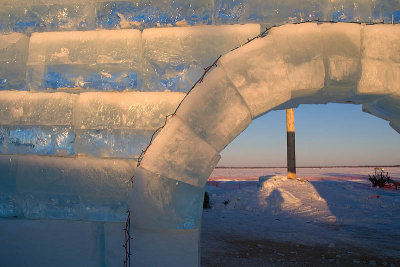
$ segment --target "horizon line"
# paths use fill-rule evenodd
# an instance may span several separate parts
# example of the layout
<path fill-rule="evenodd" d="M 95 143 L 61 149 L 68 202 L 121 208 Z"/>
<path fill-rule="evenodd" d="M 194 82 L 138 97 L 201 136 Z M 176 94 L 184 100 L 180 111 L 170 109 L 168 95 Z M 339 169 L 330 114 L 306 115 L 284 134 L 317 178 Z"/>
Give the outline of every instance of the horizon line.
<path fill-rule="evenodd" d="M 295 168 L 348 168 L 367 167 L 379 167 L 383 168 L 394 167 L 400 167 L 400 165 L 341 165 L 336 165 L 334 166 L 298 166 Z M 258 167 L 231 166 L 218 166 L 214 168 L 216 169 L 220 168 L 221 169 L 229 169 L 227 168 L 234 169 L 253 169 L 272 168 L 287 168 L 287 166 L 269 167 L 264 167 L 256 166 Z"/>

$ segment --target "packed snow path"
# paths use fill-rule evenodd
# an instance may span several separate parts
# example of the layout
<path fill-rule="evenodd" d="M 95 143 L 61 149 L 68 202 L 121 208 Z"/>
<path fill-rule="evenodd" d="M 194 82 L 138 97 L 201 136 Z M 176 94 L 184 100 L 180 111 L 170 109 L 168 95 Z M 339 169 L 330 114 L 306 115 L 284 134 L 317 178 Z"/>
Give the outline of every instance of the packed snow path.
<path fill-rule="evenodd" d="M 364 110 L 389 121 L 392 127 L 400 131 L 399 107 L 400 83 L 400 27 L 396 25 L 368 25 L 339 23 L 331 24 L 303 23 L 272 28 L 266 37 L 258 39 L 223 56 L 218 60 L 217 65 L 195 89 L 183 101 L 176 114 L 167 123 L 147 151 L 139 167 L 136 171 L 132 194 L 132 207 L 134 222 L 133 236 L 136 237 L 133 249 L 135 253 L 133 260 L 135 266 L 157 266 L 161 264 L 177 266 L 199 266 L 199 232 L 201 221 L 201 214 L 205 183 L 220 158 L 219 152 L 247 127 L 253 119 L 271 110 L 288 108 L 309 103 L 319 104 L 331 102 L 365 104 Z M 154 251 L 158 251 L 158 256 L 154 258 Z"/>

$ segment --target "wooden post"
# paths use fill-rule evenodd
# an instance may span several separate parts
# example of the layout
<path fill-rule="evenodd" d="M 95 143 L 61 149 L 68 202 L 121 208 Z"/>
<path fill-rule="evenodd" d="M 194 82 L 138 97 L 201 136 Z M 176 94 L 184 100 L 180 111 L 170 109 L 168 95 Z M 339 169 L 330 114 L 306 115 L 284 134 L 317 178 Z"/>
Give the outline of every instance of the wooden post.
<path fill-rule="evenodd" d="M 294 109 L 287 109 L 286 111 L 286 115 L 287 137 L 287 167 L 288 171 L 287 176 L 290 179 L 296 179 L 296 169 L 295 148 L 295 134 L 294 113 Z"/>

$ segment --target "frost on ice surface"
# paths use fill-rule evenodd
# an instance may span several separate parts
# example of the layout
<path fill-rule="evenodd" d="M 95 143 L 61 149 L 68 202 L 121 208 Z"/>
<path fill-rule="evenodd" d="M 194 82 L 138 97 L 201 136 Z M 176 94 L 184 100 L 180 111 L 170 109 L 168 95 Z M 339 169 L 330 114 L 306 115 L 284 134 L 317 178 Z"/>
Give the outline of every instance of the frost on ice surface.
<path fill-rule="evenodd" d="M 175 179 L 182 182 L 196 186 L 204 186 L 208 177 L 219 161 L 220 156 L 213 147 L 197 135 L 176 116 L 170 118 L 163 130 L 157 136 L 147 151 L 146 155 L 141 163 L 142 167 L 150 171 L 165 177 Z"/>
<path fill-rule="evenodd" d="M 101 93 L 97 92 L 92 92 L 88 93 L 81 93 L 75 108 L 74 125 L 77 129 L 107 129 L 126 128 L 146 130 L 155 129 L 159 127 L 164 123 L 166 115 L 172 113 L 185 95 L 182 93 L 160 92 L 156 93 L 148 92 Z"/>
<path fill-rule="evenodd" d="M 25 76 L 24 74 L 26 70 L 26 65 L 28 54 L 28 48 L 29 38 L 23 34 L 15 33 L 11 33 L 9 34 L 0 34 L 0 90 L 7 90 L 11 89 L 16 90 L 25 90 L 26 88 Z"/>
<path fill-rule="evenodd" d="M 186 124 L 190 126 L 197 135 L 201 137 L 214 147 L 216 151 L 220 151 L 251 123 L 251 115 L 246 105 L 234 86 L 227 77 L 221 68 L 216 68 L 208 74 L 206 79 L 195 88 L 187 97 L 177 111 L 177 116 L 181 118 Z"/>
<path fill-rule="evenodd" d="M 141 60 L 140 56 L 141 46 L 141 32 L 137 30 L 117 30 L 111 31 L 104 30 L 100 31 L 36 33 L 32 34 L 29 47 L 28 70 L 29 83 L 31 90 L 55 89 L 64 88 L 70 89 L 77 88 L 103 90 L 113 90 L 122 91 L 126 89 L 138 89 L 141 82 L 139 75 L 141 68 Z"/>
<path fill-rule="evenodd" d="M 134 217 L 133 224 L 136 228 L 149 229 L 195 229 L 199 228 L 202 209 L 202 204 L 204 197 L 204 191 L 203 187 L 194 186 L 177 180 L 166 178 L 140 167 L 135 172 L 135 180 L 131 196 L 133 217 Z"/>
<path fill-rule="evenodd" d="M 47 93 L 34 93 L 10 91 L 0 92 L 0 123 L 3 125 L 49 125 L 47 126 L 56 125 L 63 125 L 68 126 L 72 125 L 73 110 L 73 106 L 78 97 L 78 95 L 64 93 L 55 93 L 51 94 Z"/>
<path fill-rule="evenodd" d="M 187 92 L 200 77 L 204 68 L 212 64 L 217 57 L 246 42 L 248 38 L 252 38 L 260 33 L 260 26 L 257 24 L 249 24 L 245 25 L 200 26 L 190 27 L 180 27 L 156 29 L 147 29 L 143 31 L 143 40 L 144 66 L 145 75 L 144 90 L 146 91 L 167 89 L 173 91 L 178 91 Z"/>

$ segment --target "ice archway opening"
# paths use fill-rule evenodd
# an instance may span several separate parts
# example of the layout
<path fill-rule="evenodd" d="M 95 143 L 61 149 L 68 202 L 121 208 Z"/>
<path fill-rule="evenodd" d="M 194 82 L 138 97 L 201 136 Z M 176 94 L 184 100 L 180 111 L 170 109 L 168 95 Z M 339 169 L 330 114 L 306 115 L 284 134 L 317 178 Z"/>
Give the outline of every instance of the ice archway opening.
<path fill-rule="evenodd" d="M 220 158 L 219 153 L 257 117 L 271 110 L 290 108 L 303 104 L 346 103 L 363 104 L 363 110 L 389 121 L 393 128 L 400 132 L 400 27 L 396 25 L 368 25 L 349 23 L 303 23 L 272 28 L 266 37 L 257 39 L 221 57 L 213 70 L 208 73 L 203 82 L 194 88 L 181 104 L 175 115 L 167 123 L 144 155 L 140 167 L 136 169 L 133 186 L 131 207 L 133 212 L 134 260 L 135 266 L 155 266 L 159 265 L 188 266 L 199 266 L 199 239 L 203 196 L 206 181 Z"/>

